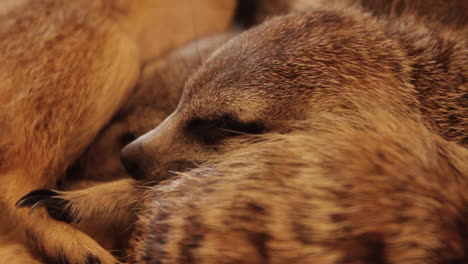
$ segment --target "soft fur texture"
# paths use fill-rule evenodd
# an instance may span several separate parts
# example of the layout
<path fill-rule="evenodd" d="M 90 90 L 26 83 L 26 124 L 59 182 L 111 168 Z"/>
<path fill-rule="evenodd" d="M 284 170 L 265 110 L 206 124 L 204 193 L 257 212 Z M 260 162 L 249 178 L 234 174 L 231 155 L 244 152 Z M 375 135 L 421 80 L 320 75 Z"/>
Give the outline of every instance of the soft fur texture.
<path fill-rule="evenodd" d="M 132 177 L 151 181 L 137 182 L 127 179 L 70 192 L 41 191 L 42 198 L 32 193 L 30 197 L 38 198 L 55 219 L 57 210 L 71 222 L 99 219 L 125 229 L 138 217 L 131 242 L 128 261 L 134 263 L 397 263 L 468 263 L 467 220 L 468 215 L 467 176 L 467 79 L 468 52 L 463 11 L 449 12 L 430 4 L 421 9 L 421 1 L 359 1 L 280 0 L 276 1 L 258 1 L 254 21 L 262 21 L 273 14 L 288 13 L 284 16 L 274 17 L 222 45 L 186 82 L 181 99 L 175 111 L 156 128 L 127 146 L 122 153 L 122 159 Z M 153 121 L 155 126 L 167 112 L 156 105 L 141 105 L 142 109 L 125 111 L 102 134 L 110 133 L 117 123 L 124 124 L 122 130 L 138 136 Z M 157 94 L 169 94 L 168 109 L 175 106 L 181 86 L 172 87 L 163 81 Z M 141 130 L 133 128 L 142 112 L 156 117 Z M 191 67 L 203 60 L 188 60 L 193 62 L 174 83 L 185 79 Z M 101 152 L 98 144 L 106 141 L 104 137 L 97 140 L 88 155 Z M 464 6 L 463 1 L 453 1 L 443 6 L 448 9 Z M 162 66 L 157 72 L 170 77 L 170 67 Z M 140 108 L 139 99 L 128 104 L 131 110 Z M 151 88 L 139 96 L 152 95 Z M 123 141 L 111 140 L 112 147 Z"/>
<path fill-rule="evenodd" d="M 130 263 L 218 263 L 321 263 L 325 264 L 346 263 L 392 263 L 405 264 L 468 263 L 468 243 L 467 239 L 468 223 L 467 167 L 468 151 L 464 147 L 448 142 L 431 132 L 420 122 L 408 119 L 397 119 L 387 113 L 374 111 L 359 118 L 354 116 L 320 114 L 309 120 L 295 125 L 293 133 L 262 135 L 247 147 L 220 156 L 218 161 L 191 171 L 147 191 L 147 200 L 134 234 Z"/>

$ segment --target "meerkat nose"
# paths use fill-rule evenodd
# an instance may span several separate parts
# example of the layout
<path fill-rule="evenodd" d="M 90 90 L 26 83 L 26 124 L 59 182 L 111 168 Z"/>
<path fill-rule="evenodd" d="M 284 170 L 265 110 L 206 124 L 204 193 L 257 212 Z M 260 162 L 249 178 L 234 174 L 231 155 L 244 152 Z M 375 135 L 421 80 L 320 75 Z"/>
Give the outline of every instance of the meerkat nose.
<path fill-rule="evenodd" d="M 121 151 L 120 155 L 120 159 L 122 164 L 129 175 L 133 178 L 137 180 L 141 180 L 145 177 L 143 172 L 142 165 L 138 157 L 138 155 L 135 155 L 135 151 L 131 148 L 126 147 Z"/>

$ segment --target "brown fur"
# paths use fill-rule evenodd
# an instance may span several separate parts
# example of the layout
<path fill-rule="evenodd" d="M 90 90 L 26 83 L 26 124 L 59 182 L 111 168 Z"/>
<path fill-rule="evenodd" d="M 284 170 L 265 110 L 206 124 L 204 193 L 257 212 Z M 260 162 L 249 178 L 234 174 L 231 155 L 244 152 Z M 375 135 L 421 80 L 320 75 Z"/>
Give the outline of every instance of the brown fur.
<path fill-rule="evenodd" d="M 199 167 L 158 185 L 144 195 L 147 200 L 133 237 L 130 261 L 134 263 L 438 263 L 467 263 L 468 197 L 465 193 L 467 185 L 466 84 L 467 47 L 463 34 L 432 23 L 426 24 L 412 17 L 377 19 L 358 10 L 327 9 L 275 18 L 224 45 L 189 79 L 177 110 L 155 130 L 126 147 L 123 155 L 137 160 L 141 169 L 132 173 L 161 177 L 161 172 L 182 159 L 208 161 Z M 233 137 L 217 134 L 217 127 L 267 135 Z M 206 142 L 205 135 L 223 138 L 218 142 Z M 251 131 L 251 124 L 263 129 Z"/>
<path fill-rule="evenodd" d="M 427 27 L 422 22 L 412 19 L 377 19 L 369 14 L 355 9 L 325 9 L 304 13 L 298 13 L 272 19 L 232 40 L 215 53 L 188 81 L 177 109 L 157 128 L 128 145 L 122 152 L 123 160 L 135 178 L 157 177 L 164 178 L 165 172 L 208 159 L 224 146 L 229 146 L 229 138 L 235 134 L 215 129 L 219 128 L 251 133 L 260 133 L 284 130 L 282 120 L 306 119 L 320 112 L 349 113 L 357 109 L 377 106 L 400 116 L 422 116 L 426 125 L 446 139 L 466 145 L 467 141 L 466 132 L 468 111 L 466 105 L 466 80 L 468 48 L 464 37 L 436 27 Z"/>
<path fill-rule="evenodd" d="M 427 22 L 435 21 L 437 23 L 459 29 L 466 30 L 466 26 L 468 22 L 468 2 L 463 0 L 367 0 L 258 0 L 255 21 L 262 21 L 269 17 L 282 14 L 286 14 L 292 11 L 303 10 L 314 8 L 320 8 L 325 6 L 330 7 L 344 7 L 355 6 L 371 12 L 377 16 L 394 18 L 404 16 L 412 16 L 416 15 L 419 19 L 423 19 Z"/>
<path fill-rule="evenodd" d="M 60 197 L 70 201 L 75 215 L 86 216 L 95 209 L 103 210 L 99 215 L 108 216 L 113 211 L 119 216 L 111 220 L 128 219 L 128 209 L 146 199 L 133 239 L 131 260 L 135 263 L 314 263 L 467 263 L 466 219 L 467 207 L 466 126 L 466 73 L 467 49 L 464 33 L 436 23 L 429 23 L 409 14 L 379 18 L 360 10 L 329 6 L 316 10 L 274 18 L 232 40 L 215 53 L 188 81 L 177 110 L 157 128 L 128 146 L 123 153 L 124 161 L 134 177 L 165 179 L 169 170 L 181 170 L 194 161 L 205 162 L 198 168 L 166 181 L 142 194 L 139 184 L 129 180 L 112 183 L 115 187 L 96 186 L 91 190 L 63 193 Z M 97 193 L 109 197 L 101 205 L 88 203 Z"/>
<path fill-rule="evenodd" d="M 468 182 L 467 149 L 454 143 L 450 143 L 431 132 L 420 122 L 408 119 L 397 119 L 385 112 L 373 111 L 362 119 L 349 116 L 320 114 L 295 126 L 295 132 L 283 135 L 273 134 L 262 136 L 249 146 L 218 157 L 218 161 L 191 171 L 155 187 L 147 192 L 147 202 L 134 233 L 130 263 L 182 263 L 186 264 L 205 263 L 321 263 L 325 264 L 340 263 L 385 263 L 412 264 L 467 263 L 468 197 L 466 190 Z"/>
<path fill-rule="evenodd" d="M 224 29 L 230 20 L 234 1 L 206 1 L 207 5 L 185 5 L 181 16 L 199 25 L 189 29 L 176 14 L 178 9 L 171 1 L 146 0 L 140 1 L 129 1 L 83 0 L 77 1 L 45 0 L 41 1 L 25 1 L 14 4 L 7 1 L 0 19 L 0 52 L 1 56 L 0 75 L 1 84 L 0 98 L 0 200 L 2 213 L 2 229 L 16 230 L 15 239 L 22 243 L 26 242 L 39 253 L 53 261 L 66 261 L 71 264 L 84 263 L 116 263 L 116 259 L 85 234 L 64 223 L 53 220 L 42 209 L 31 213 L 24 209 L 15 209 L 15 202 L 31 190 L 54 187 L 65 170 L 91 142 L 99 131 L 118 109 L 129 94 L 137 81 L 141 63 L 161 54 L 170 47 L 188 41 L 195 34 L 205 34 Z M 168 23 L 183 25 L 167 33 Z M 198 21 L 195 14 L 207 15 Z M 219 10 L 225 10 L 222 16 Z M 187 17 L 193 11 L 194 15 Z"/>

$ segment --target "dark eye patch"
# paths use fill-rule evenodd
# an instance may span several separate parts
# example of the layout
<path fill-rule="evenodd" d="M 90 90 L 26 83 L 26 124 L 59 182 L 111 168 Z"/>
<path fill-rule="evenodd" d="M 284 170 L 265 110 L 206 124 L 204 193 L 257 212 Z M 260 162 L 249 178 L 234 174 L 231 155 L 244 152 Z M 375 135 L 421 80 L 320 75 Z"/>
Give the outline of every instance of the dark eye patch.
<path fill-rule="evenodd" d="M 259 134 L 264 131 L 264 127 L 261 123 L 257 122 L 251 122 L 247 123 L 241 122 L 237 119 L 227 114 L 215 119 L 194 119 L 188 122 L 185 131 L 196 140 L 208 145 L 213 145 L 218 143 L 224 139 L 244 134 Z"/>

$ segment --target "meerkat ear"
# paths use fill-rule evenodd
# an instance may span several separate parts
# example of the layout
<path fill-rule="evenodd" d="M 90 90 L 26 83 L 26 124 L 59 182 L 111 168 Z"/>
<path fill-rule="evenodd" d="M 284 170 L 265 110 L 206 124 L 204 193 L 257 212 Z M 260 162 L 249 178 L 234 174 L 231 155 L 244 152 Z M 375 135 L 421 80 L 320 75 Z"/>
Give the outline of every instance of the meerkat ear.
<path fill-rule="evenodd" d="M 236 25 L 242 28 L 249 28 L 254 25 L 256 24 L 258 9 L 258 0 L 238 0 L 237 3 L 237 7 L 235 12 L 234 23 Z"/>

